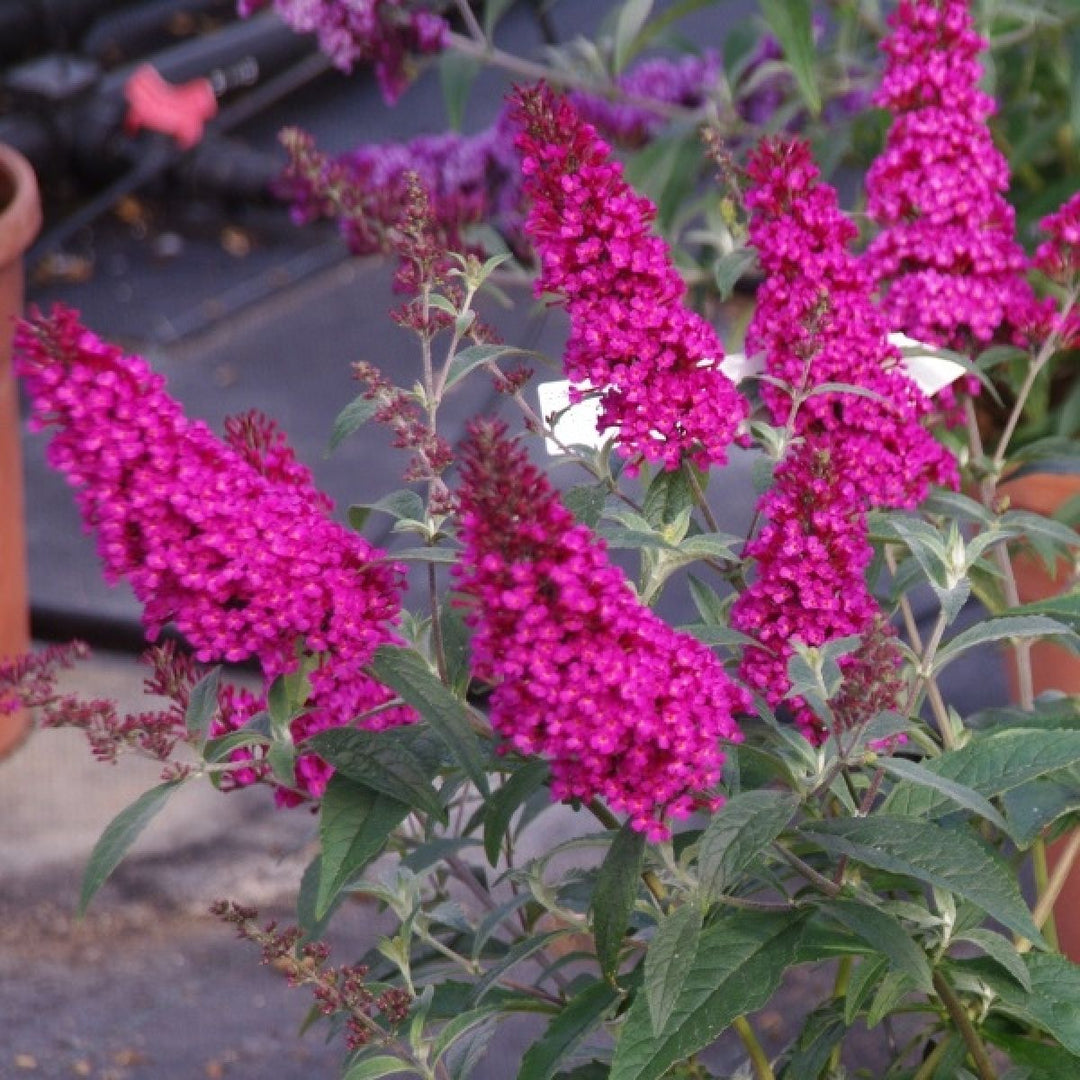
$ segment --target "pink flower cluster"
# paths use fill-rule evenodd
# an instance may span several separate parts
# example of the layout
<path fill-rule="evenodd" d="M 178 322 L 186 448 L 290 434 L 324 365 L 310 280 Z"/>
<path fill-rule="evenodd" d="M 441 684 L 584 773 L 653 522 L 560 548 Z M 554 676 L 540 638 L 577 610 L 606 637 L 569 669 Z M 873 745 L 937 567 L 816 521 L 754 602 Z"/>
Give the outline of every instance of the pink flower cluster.
<path fill-rule="evenodd" d="M 996 339 L 1015 339 L 1036 316 L 1034 296 L 1024 277 L 1028 260 L 1015 239 L 1015 213 L 1004 197 L 1009 184 L 1008 164 L 994 145 L 986 120 L 995 110 L 995 102 L 977 87 L 982 74 L 979 54 L 987 45 L 975 31 L 967 0 L 902 0 L 889 20 L 892 29 L 882 46 L 888 57 L 886 73 L 874 101 L 895 115 L 884 150 L 867 175 L 868 213 L 883 228 L 866 252 L 872 274 L 881 287 L 884 311 L 892 329 L 903 331 L 920 340 L 965 351 Z"/>
<path fill-rule="evenodd" d="M 847 249 L 858 230 L 839 208 L 836 191 L 822 181 L 807 144 L 798 139 L 781 138 L 763 143 L 750 158 L 747 171 L 752 185 L 745 199 L 752 214 L 749 235 L 765 275 L 746 337 L 747 353 L 763 355 L 767 373 L 798 392 L 833 382 L 854 387 L 856 392 L 815 393 L 800 406 L 795 423 L 795 433 L 822 433 L 851 449 L 849 478 L 863 505 L 913 507 L 925 497 L 930 484 L 954 485 L 957 478 L 955 461 L 922 425 L 932 405 L 904 371 L 902 353 L 886 339 L 890 328 L 871 298 L 872 285 L 864 264 Z M 776 424 L 788 423 L 793 398 L 782 388 L 765 384 L 762 394 Z"/>
<path fill-rule="evenodd" d="M 310 476 L 269 421 L 253 415 L 229 423 L 224 444 L 202 422 L 190 420 L 146 362 L 103 342 L 79 324 L 75 312 L 58 307 L 51 316 L 19 324 L 16 365 L 33 405 L 32 427 L 56 429 L 47 457 L 75 489 L 85 525 L 95 531 L 107 580 L 127 579 L 144 607 L 144 620 L 151 640 L 170 622 L 187 638 L 200 662 L 259 660 L 268 682 L 296 667 L 298 647 L 323 659 L 311 676 L 310 710 L 293 725 L 297 741 L 325 727 L 341 725 L 389 699 L 389 692 L 362 672 L 377 645 L 390 640 L 399 608 L 400 570 L 379 560 L 383 554 L 327 517 L 330 501 L 313 487 Z M 297 769 L 297 790 L 317 796 L 325 785 L 328 767 L 312 755 L 303 755 Z M 411 718 L 401 710 L 388 710 L 364 723 L 370 727 L 385 727 Z"/>
<path fill-rule="evenodd" d="M 601 394 L 600 428 L 617 428 L 620 452 L 635 465 L 644 459 L 674 470 L 685 455 L 702 467 L 725 462 L 727 447 L 737 435 L 747 413 L 747 405 L 720 369 L 724 349 L 711 325 L 684 305 L 685 288 L 664 241 L 652 232 L 655 206 L 632 191 L 608 146 L 565 99 L 542 86 L 517 92 L 513 115 L 521 130 L 516 143 L 521 152 L 525 194 L 532 202 L 525 228 L 543 264 L 535 291 L 555 293 L 563 299 L 572 325 L 563 364 L 579 400 L 591 391 Z"/>
<path fill-rule="evenodd" d="M 239 14 L 245 17 L 271 4 L 283 21 L 298 33 L 315 33 L 320 48 L 339 69 L 349 73 L 357 63 L 372 63 L 386 102 L 393 105 L 409 83 L 408 60 L 410 53 L 428 54 L 443 51 L 450 28 L 442 16 L 404 0 L 270 0 L 238 0 Z"/>
<path fill-rule="evenodd" d="M 723 755 L 717 741 L 741 738 L 732 715 L 749 707 L 749 695 L 730 681 L 706 645 L 673 630 L 638 601 L 621 571 L 608 562 L 604 545 L 565 508 L 545 478 L 497 422 L 475 422 L 462 452 L 461 533 L 465 548 L 459 573 L 459 588 L 473 603 L 467 619 L 474 628 L 473 665 L 475 676 L 492 683 L 491 722 L 517 752 L 550 759 L 554 798 L 587 800 L 599 795 L 653 840 L 668 836 L 667 818 L 684 818 L 702 800 L 714 806 L 707 792 L 720 780 Z"/>
<path fill-rule="evenodd" d="M 1049 236 L 1037 248 L 1033 262 L 1036 267 L 1054 281 L 1064 285 L 1075 284 L 1080 277 L 1080 190 L 1057 210 L 1040 221 L 1040 229 Z"/>
<path fill-rule="evenodd" d="M 779 139 L 762 144 L 749 161 L 750 237 L 766 275 L 746 338 L 747 353 L 763 353 L 767 373 L 799 394 L 828 383 L 845 383 L 854 390 L 816 393 L 801 404 L 792 424 L 798 440 L 777 469 L 774 485 L 759 505 L 767 524 L 746 550 L 758 567 L 755 580 L 733 605 L 732 625 L 755 638 L 763 648 L 747 650 L 740 675 L 774 706 L 784 700 L 791 685 L 786 673 L 794 639 L 815 647 L 851 635 L 863 635 L 867 646 L 841 661 L 847 680 L 869 684 L 869 648 L 881 670 L 881 649 L 869 641 L 889 635 L 863 578 L 872 554 L 866 531 L 865 510 L 875 506 L 912 507 L 924 498 L 930 484 L 956 484 L 956 463 L 922 426 L 930 405 L 903 371 L 901 354 L 887 342 L 887 327 L 871 300 L 871 286 L 864 265 L 846 249 L 857 231 L 839 209 L 835 190 L 821 182 L 807 145 L 799 140 Z M 793 396 L 768 383 L 762 393 L 777 425 L 792 423 Z M 804 702 L 792 701 L 797 724 L 812 738 L 820 733 L 820 722 Z"/>

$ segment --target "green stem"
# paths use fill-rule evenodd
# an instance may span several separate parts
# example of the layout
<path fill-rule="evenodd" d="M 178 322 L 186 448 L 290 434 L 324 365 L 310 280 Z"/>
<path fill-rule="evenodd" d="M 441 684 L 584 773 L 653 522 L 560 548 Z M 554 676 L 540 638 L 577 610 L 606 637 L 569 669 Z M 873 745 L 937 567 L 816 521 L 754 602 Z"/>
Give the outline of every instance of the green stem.
<path fill-rule="evenodd" d="M 917 1071 L 913 1076 L 911 1080 L 931 1080 L 940 1062 L 952 1040 L 951 1035 L 946 1034 L 937 1044 L 932 1051 L 922 1063 Z"/>
<path fill-rule="evenodd" d="M 743 1016 L 738 1016 L 733 1023 L 734 1029 L 739 1036 L 747 1052 L 753 1068 L 756 1080 L 775 1080 L 775 1075 L 772 1069 L 770 1062 L 748 1020 Z"/>
<path fill-rule="evenodd" d="M 932 974 L 934 988 L 965 1043 L 980 1080 L 999 1080 L 985 1046 L 979 1037 L 962 1003 L 940 972 L 936 971 Z"/>

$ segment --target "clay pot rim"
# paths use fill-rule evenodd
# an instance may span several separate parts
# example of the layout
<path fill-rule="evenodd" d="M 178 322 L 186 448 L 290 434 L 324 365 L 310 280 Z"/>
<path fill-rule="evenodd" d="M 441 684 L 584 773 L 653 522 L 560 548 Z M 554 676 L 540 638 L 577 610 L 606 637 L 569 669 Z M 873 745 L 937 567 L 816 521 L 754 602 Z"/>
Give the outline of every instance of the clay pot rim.
<path fill-rule="evenodd" d="M 0 143 L 0 174 L 6 174 L 13 186 L 12 198 L 5 206 L 0 206 L 0 268 L 22 257 L 37 236 L 42 224 L 42 213 L 38 184 L 33 168 L 24 156 L 13 148 Z"/>

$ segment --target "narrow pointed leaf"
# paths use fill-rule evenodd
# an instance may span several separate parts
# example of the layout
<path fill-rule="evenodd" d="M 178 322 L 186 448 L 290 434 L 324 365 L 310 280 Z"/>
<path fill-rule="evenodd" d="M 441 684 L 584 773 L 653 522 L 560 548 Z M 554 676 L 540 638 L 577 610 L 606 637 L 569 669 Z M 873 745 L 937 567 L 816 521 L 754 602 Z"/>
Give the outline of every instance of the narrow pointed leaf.
<path fill-rule="evenodd" d="M 648 1003 L 650 1017 L 654 1031 L 662 1031 L 666 1026 L 690 969 L 689 962 L 696 952 L 703 924 L 703 913 L 697 904 L 685 903 L 661 922 L 645 958 L 644 990 Z"/>
<path fill-rule="evenodd" d="M 335 774 L 331 779 L 321 802 L 319 828 L 322 853 L 317 895 L 314 914 L 316 921 L 323 918 L 342 889 L 366 867 L 383 849 L 392 830 L 402 822 L 409 812 L 408 805 Z"/>
<path fill-rule="evenodd" d="M 638 890 L 646 845 L 645 836 L 626 824 L 617 833 L 600 868 L 591 905 L 591 917 L 598 958 L 602 972 L 610 981 L 615 982 L 622 943 Z"/>
<path fill-rule="evenodd" d="M 911 978 L 914 985 L 928 993 L 932 990 L 932 974 L 926 955 L 910 936 L 898 919 L 887 913 L 868 904 L 839 898 L 828 902 L 823 908 L 826 913 L 887 957 L 894 968 Z"/>
<path fill-rule="evenodd" d="M 190 734 L 197 739 L 200 746 L 205 745 L 212 720 L 218 708 L 218 695 L 222 669 L 218 666 L 211 669 L 191 690 L 187 707 L 184 716 L 185 727 Z"/>
<path fill-rule="evenodd" d="M 1066 730 L 1009 728 L 975 739 L 965 746 L 920 763 L 923 771 L 960 784 L 990 799 L 1039 777 L 1080 762 L 1080 731 Z M 948 811 L 955 798 L 927 785 L 918 785 L 906 780 L 896 786 L 887 798 L 883 808 L 888 815 L 939 818 Z"/>
<path fill-rule="evenodd" d="M 977 928 L 955 936 L 954 940 L 967 942 L 975 945 L 1016 979 L 1022 989 L 1028 992 L 1032 990 L 1031 978 L 1023 959 L 1011 942 L 1000 934 L 990 930 Z"/>
<path fill-rule="evenodd" d="M 354 1064 L 345 1074 L 343 1080 L 378 1080 L 383 1077 L 399 1074 L 404 1075 L 411 1072 L 410 1067 L 404 1060 L 387 1055 L 379 1055 L 366 1058 Z"/>
<path fill-rule="evenodd" d="M 996 988 L 1007 1011 L 1024 1021 L 1035 1024 L 1053 1036 L 1071 1054 L 1080 1055 L 1080 971 L 1080 966 L 1056 953 L 1038 954 L 1029 953 L 1023 957 L 1031 980 L 1031 992 L 1026 992 L 1011 981 L 1002 981 Z"/>
<path fill-rule="evenodd" d="M 132 845 L 150 822 L 161 810 L 170 796 L 181 786 L 184 780 L 173 780 L 161 784 L 147 791 L 112 819 L 93 848 L 83 879 L 77 912 L 80 917 L 85 913 L 93 897 L 116 868 Z"/>
<path fill-rule="evenodd" d="M 1044 616 L 1038 615 L 1004 616 L 988 620 L 971 627 L 955 636 L 939 650 L 934 663 L 934 672 L 938 672 L 969 649 L 982 644 L 1009 639 L 1028 639 L 1058 636 L 1076 637 L 1074 633 L 1063 622 Z"/>
<path fill-rule="evenodd" d="M 801 94 L 810 112 L 816 116 L 821 112 L 822 103 L 815 72 L 815 50 L 810 0 L 760 0 L 761 8 L 765 18 L 780 44 L 786 60 L 790 64 Z"/>
<path fill-rule="evenodd" d="M 931 789 L 956 804 L 971 811 L 989 821 L 1004 832 L 1009 830 L 1003 817 L 983 795 L 968 786 L 928 768 L 924 764 L 900 758 L 882 758 L 879 763 L 885 772 L 916 785 Z"/>
<path fill-rule="evenodd" d="M 581 1042 L 601 1021 L 619 999 L 619 993 L 608 982 L 595 982 L 572 998 L 549 1025 L 545 1033 L 525 1054 L 516 1080 L 547 1080 L 555 1074 L 555 1070 L 577 1047 Z"/>
<path fill-rule="evenodd" d="M 482 794 L 488 796 L 489 789 L 484 769 L 484 758 L 479 741 L 470 725 L 466 706 L 447 689 L 433 673 L 424 659 L 412 650 L 385 644 L 378 649 L 369 666 L 374 678 L 397 692 L 403 700 L 417 711 L 446 745 L 451 754 Z"/>
<path fill-rule="evenodd" d="M 713 816 L 701 839 L 699 854 L 699 873 L 704 897 L 714 900 L 734 884 L 759 853 L 781 833 L 795 813 L 799 801 L 797 797 L 770 790 L 747 791 L 731 798 L 719 812 Z"/>
<path fill-rule="evenodd" d="M 803 914 L 779 915 L 750 912 L 738 912 L 709 928 L 700 936 L 697 952 L 689 964 L 687 977 L 664 1029 L 654 1033 L 645 996 L 638 993 L 623 1025 L 610 1073 L 610 1080 L 658 1080 L 671 1066 L 711 1044 L 738 1016 L 757 1010 L 772 997 L 786 968 L 793 962 L 806 918 Z"/>
<path fill-rule="evenodd" d="M 542 761 L 531 761 L 516 769 L 501 787 L 493 791 L 484 808 L 484 850 L 491 867 L 497 864 L 502 843 L 514 814 L 526 799 L 543 785 L 548 775 L 548 765 Z"/>
<path fill-rule="evenodd" d="M 431 784 L 431 777 L 423 762 L 415 756 L 398 740 L 381 738 L 382 733 L 365 731 L 352 728 L 336 728 L 320 732 L 311 738 L 309 745 L 341 774 L 351 780 L 444 821 L 447 812 Z"/>
<path fill-rule="evenodd" d="M 869 818 L 848 818 L 816 822 L 802 828 L 804 836 L 834 854 L 843 854 L 870 867 L 907 876 L 953 893 L 971 902 L 1010 929 L 1045 948 L 1044 942 L 1021 895 L 1013 872 L 998 856 L 989 850 L 967 828 L 947 829 L 926 821 L 877 815 Z"/>
<path fill-rule="evenodd" d="M 378 403 L 373 399 L 368 399 L 362 394 L 357 397 L 339 413 L 333 425 L 327 455 L 334 452 L 344 439 L 353 433 L 374 416 L 378 409 Z"/>

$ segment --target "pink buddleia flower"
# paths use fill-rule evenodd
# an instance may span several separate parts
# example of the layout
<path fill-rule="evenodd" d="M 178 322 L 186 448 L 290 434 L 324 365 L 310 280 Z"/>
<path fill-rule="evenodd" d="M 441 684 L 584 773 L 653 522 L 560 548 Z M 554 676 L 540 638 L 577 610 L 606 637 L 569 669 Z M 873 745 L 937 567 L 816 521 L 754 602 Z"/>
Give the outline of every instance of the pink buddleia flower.
<path fill-rule="evenodd" d="M 32 405 L 31 428 L 55 428 L 47 459 L 73 486 L 86 528 L 95 532 L 107 581 L 127 579 L 144 609 L 144 622 L 151 641 L 172 622 L 192 646 L 199 662 L 259 660 L 267 682 L 297 667 L 297 645 L 323 658 L 310 677 L 313 689 L 301 734 L 343 724 L 389 700 L 390 693 L 362 672 L 376 647 L 391 640 L 399 611 L 400 569 L 382 560 L 382 553 L 326 516 L 330 505 L 268 419 L 250 415 L 228 424 L 228 443 L 220 442 L 203 422 L 190 420 L 146 361 L 105 343 L 79 324 L 76 312 L 58 307 L 51 316 L 20 323 L 16 336 L 16 369 L 22 377 Z M 381 711 L 364 725 L 381 728 L 412 719 L 404 710 Z M 311 783 L 298 768 L 298 791 L 318 797 L 326 782 Z"/>
<path fill-rule="evenodd" d="M 684 305 L 685 286 L 662 239 L 651 231 L 656 207 L 631 189 L 609 147 L 565 99 L 542 86 L 518 91 L 513 103 L 526 197 L 532 201 L 525 228 L 540 257 L 542 269 L 535 289 L 561 296 L 570 319 L 570 336 L 563 361 L 577 401 L 591 391 L 600 394 L 599 428 L 617 428 L 619 449 L 633 467 L 644 459 L 674 470 L 685 456 L 701 467 L 725 462 L 727 446 L 737 437 L 747 414 L 747 404 L 719 368 L 724 350 L 712 326 Z"/>
<path fill-rule="evenodd" d="M 891 633 L 863 578 L 872 556 L 865 516 L 871 507 L 915 507 L 933 484 L 956 485 L 956 463 L 923 426 L 931 405 L 903 371 L 901 353 L 887 343 L 887 325 L 871 299 L 871 284 L 864 265 L 846 249 L 857 230 L 839 209 L 835 190 L 822 182 L 805 142 L 783 138 L 764 142 L 751 157 L 746 202 L 751 214 L 749 235 L 765 274 L 746 339 L 748 354 L 763 353 L 767 374 L 801 395 L 829 383 L 845 383 L 853 389 L 816 393 L 802 401 L 793 417 L 793 395 L 774 383 L 765 384 L 762 394 L 776 424 L 792 426 L 795 439 L 758 508 L 766 525 L 745 551 L 755 564 L 755 578 L 732 606 L 732 625 L 760 643 L 745 653 L 739 675 L 774 707 L 789 699 L 787 668 L 796 641 L 815 648 L 851 635 L 863 638 L 862 646 L 839 661 L 846 681 L 833 715 L 845 727 L 893 704 L 899 685 L 894 672 L 899 659 Z M 789 701 L 800 729 L 814 741 L 825 735 L 822 722 L 804 701 Z"/>
<path fill-rule="evenodd" d="M 1040 229 L 1049 237 L 1039 245 L 1033 260 L 1034 264 L 1040 271 L 1059 284 L 1068 285 L 1080 278 L 1080 190 L 1057 210 L 1040 221 Z"/>
<path fill-rule="evenodd" d="M 889 19 L 891 31 L 881 46 L 888 57 L 885 75 L 874 101 L 894 115 L 884 149 L 867 174 L 868 213 L 882 227 L 865 255 L 873 277 L 880 287 L 884 313 L 891 329 L 905 332 L 916 339 L 966 352 L 996 340 L 1022 342 L 1027 325 L 1040 314 L 1026 277 L 1027 257 L 1015 239 L 1015 213 L 1004 197 L 1010 181 L 1007 161 L 994 145 L 986 120 L 995 110 L 995 102 L 977 87 L 983 73 L 979 57 L 987 43 L 975 32 L 968 0 L 902 0 Z"/>
<path fill-rule="evenodd" d="M 238 12 L 243 18 L 270 5 L 288 26 L 299 33 L 315 33 L 320 48 L 341 71 L 349 72 L 359 63 L 373 63 L 384 98 L 389 105 L 395 103 L 410 82 L 409 55 L 438 53 L 446 47 L 449 25 L 441 16 L 409 0 L 245 0 L 238 0 Z"/>
<path fill-rule="evenodd" d="M 550 760 L 553 797 L 561 800 L 601 798 L 653 840 L 669 836 L 668 820 L 684 818 L 698 805 L 717 805 L 711 791 L 720 779 L 723 756 L 719 740 L 736 741 L 741 737 L 733 716 L 749 706 L 748 694 L 730 681 L 706 645 L 673 630 L 639 601 L 619 568 L 609 563 L 603 543 L 571 516 L 545 478 L 497 422 L 475 422 L 462 452 L 461 534 L 465 547 L 457 584 L 470 603 L 467 620 L 473 628 L 473 672 L 492 685 L 491 721 L 513 751 Z"/>
<path fill-rule="evenodd" d="M 745 198 L 751 213 L 749 236 L 765 275 L 746 337 L 747 354 L 763 354 L 766 372 L 790 387 L 804 391 L 829 382 L 856 387 L 856 391 L 813 394 L 800 406 L 795 423 L 796 434 L 823 433 L 851 449 L 846 476 L 860 494 L 855 505 L 914 507 L 925 497 L 931 484 L 956 486 L 956 462 L 922 425 L 932 412 L 931 403 L 906 374 L 900 351 L 887 341 L 888 324 L 871 299 L 872 286 L 864 262 L 851 254 L 847 246 L 858 232 L 839 207 L 835 189 L 821 181 L 807 144 L 800 140 L 781 138 L 764 142 L 752 156 L 747 168 L 752 185 Z M 787 424 L 791 411 L 792 395 L 768 383 L 761 392 L 776 424 Z"/>

